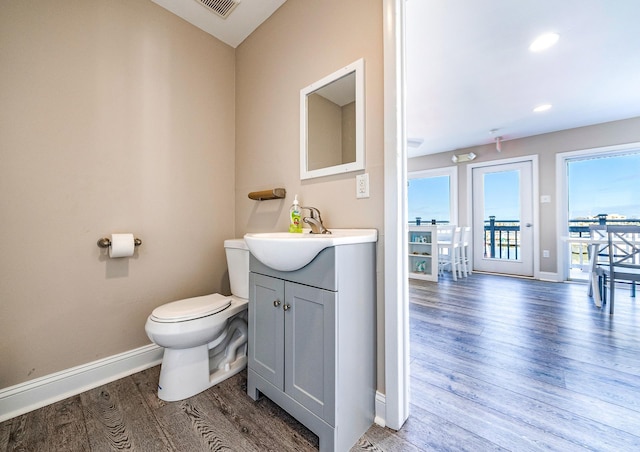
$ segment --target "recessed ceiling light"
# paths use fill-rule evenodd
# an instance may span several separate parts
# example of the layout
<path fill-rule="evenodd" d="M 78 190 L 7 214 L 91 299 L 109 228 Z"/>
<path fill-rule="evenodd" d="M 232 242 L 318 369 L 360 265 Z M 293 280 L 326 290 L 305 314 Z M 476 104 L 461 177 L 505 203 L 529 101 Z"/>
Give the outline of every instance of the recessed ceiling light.
<path fill-rule="evenodd" d="M 533 112 L 538 113 L 546 111 L 552 108 L 552 105 L 550 104 L 543 104 L 538 106 L 533 109 Z"/>
<path fill-rule="evenodd" d="M 552 32 L 550 33 L 546 33 L 538 37 L 533 41 L 529 47 L 529 50 L 533 52 L 539 52 L 547 49 L 556 44 L 559 38 L 559 34 Z"/>

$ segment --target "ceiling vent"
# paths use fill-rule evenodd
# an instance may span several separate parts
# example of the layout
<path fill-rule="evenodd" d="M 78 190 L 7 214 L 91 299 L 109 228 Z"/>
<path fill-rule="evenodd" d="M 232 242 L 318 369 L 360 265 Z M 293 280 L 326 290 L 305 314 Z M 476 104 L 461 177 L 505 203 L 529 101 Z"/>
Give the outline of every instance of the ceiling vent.
<path fill-rule="evenodd" d="M 240 0 L 195 0 L 197 1 L 222 18 L 226 19 L 237 6 L 240 2 Z"/>

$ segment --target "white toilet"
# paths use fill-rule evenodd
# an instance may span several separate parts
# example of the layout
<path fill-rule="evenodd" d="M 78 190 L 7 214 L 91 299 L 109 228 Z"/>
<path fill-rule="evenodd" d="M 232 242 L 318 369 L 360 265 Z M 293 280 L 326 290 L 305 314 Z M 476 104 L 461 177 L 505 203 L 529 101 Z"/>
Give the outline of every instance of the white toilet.
<path fill-rule="evenodd" d="M 193 396 L 237 373 L 246 367 L 247 359 L 247 314 L 249 283 L 249 251 L 243 239 L 233 239 L 224 241 L 232 296 L 213 294 L 171 302 L 156 308 L 148 318 L 145 327 L 146 332 L 151 341 L 160 346 L 165 348 L 161 368 L 158 389 L 158 398 L 167 401 L 177 401 Z"/>

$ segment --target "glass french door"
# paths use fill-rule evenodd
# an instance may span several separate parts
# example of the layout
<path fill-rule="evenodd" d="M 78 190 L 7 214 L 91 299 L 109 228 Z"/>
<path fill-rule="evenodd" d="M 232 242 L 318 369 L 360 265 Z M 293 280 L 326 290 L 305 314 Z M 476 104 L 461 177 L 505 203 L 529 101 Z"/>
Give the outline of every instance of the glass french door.
<path fill-rule="evenodd" d="M 478 167 L 472 169 L 472 180 L 474 248 L 474 270 L 522 276 L 533 276 L 533 181 L 531 160 L 519 162 Z"/>

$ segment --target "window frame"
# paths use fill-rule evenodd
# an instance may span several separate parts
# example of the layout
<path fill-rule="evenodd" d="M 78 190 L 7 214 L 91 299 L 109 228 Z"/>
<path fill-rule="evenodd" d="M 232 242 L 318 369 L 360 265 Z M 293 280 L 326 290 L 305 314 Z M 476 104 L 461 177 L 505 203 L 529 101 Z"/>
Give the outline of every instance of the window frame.
<path fill-rule="evenodd" d="M 573 151 L 563 152 L 556 154 L 556 160 L 555 164 L 556 174 L 556 211 L 557 262 L 557 281 L 571 281 L 569 267 L 570 263 L 568 259 L 570 242 L 566 239 L 567 232 L 566 228 L 568 224 L 569 217 L 568 206 L 568 183 L 567 170 L 569 161 L 582 160 L 590 158 L 607 157 L 636 153 L 640 150 L 640 141 L 618 145 L 605 146 Z"/>

